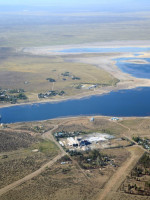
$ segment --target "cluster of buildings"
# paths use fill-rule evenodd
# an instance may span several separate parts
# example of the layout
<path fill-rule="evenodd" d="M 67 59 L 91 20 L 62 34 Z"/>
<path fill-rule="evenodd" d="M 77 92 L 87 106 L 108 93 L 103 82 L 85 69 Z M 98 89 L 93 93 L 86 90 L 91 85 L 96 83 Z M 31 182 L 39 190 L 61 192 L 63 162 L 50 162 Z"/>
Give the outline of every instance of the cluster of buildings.
<path fill-rule="evenodd" d="M 90 141 L 82 139 L 83 138 L 77 137 L 70 137 L 66 138 L 66 140 L 63 140 L 59 141 L 59 143 L 63 148 L 65 146 L 69 148 L 69 149 L 72 148 L 70 149 L 74 148 L 73 149 L 75 148 L 84 149 L 93 143 L 90 142 Z"/>
<path fill-rule="evenodd" d="M 90 89 L 88 90 L 93 89 L 97 88 L 98 85 L 97 84 L 95 85 L 91 85 L 85 84 L 80 87 L 83 89 Z"/>
<path fill-rule="evenodd" d="M 109 134 L 103 133 L 97 133 L 85 134 L 81 134 L 78 132 L 57 132 L 59 133 L 54 133 L 54 136 L 61 146 L 67 148 L 69 150 L 83 150 L 83 151 L 95 148 L 99 148 L 100 146 L 104 146 L 104 145 L 109 143 L 107 142 L 115 137 Z M 95 118 L 91 118 L 90 121 L 93 121 L 94 119 Z"/>
<path fill-rule="evenodd" d="M 91 144 L 88 140 L 82 140 L 82 139 L 77 137 L 73 138 L 74 137 L 71 137 L 67 138 L 68 145 L 71 146 L 76 147 L 80 147 L 87 146 Z"/>
<path fill-rule="evenodd" d="M 45 93 L 40 93 L 38 94 L 38 98 L 47 98 L 58 95 L 61 96 L 65 94 L 65 92 L 63 91 L 55 91 L 51 90 L 53 91 L 49 91 Z"/>

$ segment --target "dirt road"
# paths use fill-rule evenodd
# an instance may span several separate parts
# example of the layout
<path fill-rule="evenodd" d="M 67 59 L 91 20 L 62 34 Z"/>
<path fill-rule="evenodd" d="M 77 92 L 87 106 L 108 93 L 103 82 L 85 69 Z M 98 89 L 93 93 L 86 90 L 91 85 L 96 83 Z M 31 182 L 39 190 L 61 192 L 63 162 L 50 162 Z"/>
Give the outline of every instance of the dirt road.
<path fill-rule="evenodd" d="M 129 151 L 131 152 L 131 156 L 122 164 L 122 166 L 117 169 L 117 170 L 113 175 L 105 186 L 103 190 L 102 189 L 97 199 L 98 200 L 111 200 L 112 194 L 112 193 L 117 191 L 122 183 L 125 179 L 128 174 L 129 174 L 140 158 L 143 154 L 145 152 L 141 148 L 137 146 L 132 146 L 134 147 L 129 147 Z"/>
<path fill-rule="evenodd" d="M 44 134 L 43 137 L 45 139 L 49 139 L 55 143 L 61 151 L 63 153 L 65 154 L 63 155 L 68 155 L 68 156 L 71 160 L 74 165 L 76 166 L 77 170 L 81 172 L 85 177 L 90 184 L 93 184 L 90 179 L 87 175 L 85 171 L 85 170 L 82 169 L 78 163 L 78 162 L 73 159 L 72 158 L 69 154 L 65 152 L 65 151 L 62 147 L 55 139 L 53 136 L 52 131 L 57 129 L 58 127 L 58 125 L 55 125 L 53 129 L 53 130 L 50 131 Z M 63 123 L 64 124 L 67 122 Z"/>
<path fill-rule="evenodd" d="M 52 130 L 46 133 L 45 134 L 45 138 L 50 139 L 58 146 L 61 151 L 61 153 L 50 161 L 34 172 L 15 182 L 1 189 L 0 190 L 0 196 L 1 196 L 7 192 L 15 188 L 23 183 L 24 183 L 39 175 L 40 174 L 48 168 L 50 167 L 61 158 L 65 155 L 66 155 L 66 152 L 61 148 L 60 147 L 56 141 L 54 139 L 52 135 L 52 133 L 56 128 L 57 130 L 58 125 L 56 125 Z"/>
<path fill-rule="evenodd" d="M 61 158 L 64 156 L 64 153 L 61 153 L 61 154 L 57 156 L 49 162 L 41 167 L 41 168 L 34 172 L 15 182 L 1 189 L 0 190 L 0 196 L 1 196 L 7 192 L 15 188 L 23 183 L 28 181 L 42 173 L 42 172 L 46 170 L 47 166 L 48 168 L 50 167 Z"/>

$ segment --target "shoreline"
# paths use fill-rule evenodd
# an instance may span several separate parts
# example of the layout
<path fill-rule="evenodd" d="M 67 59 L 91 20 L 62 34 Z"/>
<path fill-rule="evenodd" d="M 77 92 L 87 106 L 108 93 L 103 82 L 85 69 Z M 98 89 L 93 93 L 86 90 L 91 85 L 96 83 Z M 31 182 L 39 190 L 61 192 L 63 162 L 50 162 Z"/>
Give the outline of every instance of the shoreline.
<path fill-rule="evenodd" d="M 107 94 L 113 91 L 118 91 L 122 89 L 120 89 L 116 90 L 118 89 L 114 87 L 114 89 L 110 90 L 112 89 L 104 90 L 104 87 L 103 89 L 102 87 L 103 91 L 99 91 L 99 90 L 91 92 L 84 94 L 79 94 L 74 96 L 70 96 L 69 98 L 69 96 L 62 99 L 63 98 L 59 99 L 58 98 L 56 99 L 49 99 L 30 102 L 19 103 L 13 104 L 8 104 L 0 105 L 0 109 L 3 108 L 9 107 L 20 106 L 29 105 L 38 104 L 53 103 L 57 103 L 65 101 L 80 99 L 89 98 L 92 96 L 99 96 Z M 112 87 L 111 85 L 110 87 Z"/>
<path fill-rule="evenodd" d="M 106 95 L 112 92 L 117 92 L 121 90 L 127 90 L 139 88 L 146 87 L 150 87 L 150 85 L 142 84 L 144 85 L 139 84 L 127 85 L 123 83 L 124 82 L 120 82 L 116 85 L 120 85 L 118 86 L 110 86 L 103 88 L 102 88 L 98 90 L 83 94 L 79 94 L 77 95 L 59 99 L 49 99 L 40 101 L 25 102 L 23 103 L 9 104 L 0 105 L 0 109 L 5 108 L 13 107 L 18 106 L 24 106 L 38 104 L 44 104 L 49 103 L 54 104 L 52 103 L 57 103 L 65 101 L 74 100 L 78 100 L 92 97 L 93 96 L 99 96 Z M 150 83 L 150 80 L 149 81 Z"/>
<path fill-rule="evenodd" d="M 86 118 L 90 120 L 91 117 L 96 119 L 97 118 L 104 118 L 102 119 L 106 118 L 108 120 L 112 121 L 112 123 L 118 123 L 115 121 L 111 120 L 111 118 L 116 117 L 120 120 L 119 121 L 131 119 L 150 119 L 150 115 L 146 116 L 120 116 L 114 115 L 116 116 L 111 115 L 113 116 L 109 115 L 98 115 L 92 114 L 94 115 L 80 115 L 72 116 L 72 115 L 65 117 L 66 116 L 59 117 L 48 119 L 41 120 L 27 121 L 16 122 L 6 123 L 1 123 L 7 125 L 11 125 L 16 124 L 14 125 L 25 123 L 37 123 L 37 122 L 39 123 L 51 121 L 58 121 L 60 124 L 60 121 L 65 120 L 71 120 L 75 119 L 79 120 L 81 117 L 81 119 L 84 118 L 82 119 Z"/>
<path fill-rule="evenodd" d="M 88 43 L 64 45 L 43 46 L 35 47 L 26 47 L 16 48 L 17 51 L 21 51 L 28 54 L 45 56 L 56 55 L 76 55 L 90 53 L 88 54 L 96 53 L 94 54 L 103 53 L 103 52 L 65 52 L 59 52 L 59 51 L 71 49 L 78 48 L 125 48 L 129 47 L 129 48 L 133 47 L 146 48 L 150 48 L 150 40 L 144 40 L 146 41 L 141 40 L 137 41 L 132 41 L 128 40 L 126 41 L 116 41 L 102 42 Z M 110 53 L 112 53 L 111 51 Z"/>

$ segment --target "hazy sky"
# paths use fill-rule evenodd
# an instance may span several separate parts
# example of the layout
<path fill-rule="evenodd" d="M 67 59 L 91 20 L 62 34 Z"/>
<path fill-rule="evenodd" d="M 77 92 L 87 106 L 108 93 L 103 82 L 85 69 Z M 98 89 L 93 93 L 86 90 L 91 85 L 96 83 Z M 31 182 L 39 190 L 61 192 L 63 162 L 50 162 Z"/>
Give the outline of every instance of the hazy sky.
<path fill-rule="evenodd" d="M 42 5 L 43 6 L 47 5 L 52 6 L 50 5 L 57 6 L 61 6 L 72 7 L 74 6 L 80 8 L 85 8 L 89 6 L 90 4 L 93 8 L 95 5 L 95 7 L 106 10 L 108 7 L 108 10 L 112 9 L 113 10 L 117 9 L 118 10 L 140 10 L 150 10 L 150 0 L 0 0 L 0 5 L 17 5 L 15 4 L 22 5 L 32 6 L 34 5 L 38 6 Z"/>
<path fill-rule="evenodd" d="M 146 5 L 150 5 L 150 1 L 148 0 L 107 0 L 109 1 L 105 0 L 0 0 L 0 4 L 3 5 L 9 4 L 11 5 L 15 4 L 24 5 L 31 5 L 35 4 L 33 5 L 39 4 L 43 5 L 44 4 L 67 4 L 71 5 L 72 4 L 77 4 L 75 5 L 80 4 L 78 5 L 83 4 L 87 5 L 86 4 L 88 3 L 89 4 L 106 4 L 108 5 L 116 3 L 114 4 L 134 5 L 132 4 L 136 5 L 137 4 L 142 6 Z"/>

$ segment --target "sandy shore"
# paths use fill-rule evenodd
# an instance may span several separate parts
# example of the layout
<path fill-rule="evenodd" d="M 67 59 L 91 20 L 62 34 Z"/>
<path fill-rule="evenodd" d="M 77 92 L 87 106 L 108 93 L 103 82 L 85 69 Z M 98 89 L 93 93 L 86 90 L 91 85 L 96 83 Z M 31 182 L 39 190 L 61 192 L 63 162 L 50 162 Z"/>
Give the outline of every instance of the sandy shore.
<path fill-rule="evenodd" d="M 123 62 L 127 63 L 138 64 L 150 64 L 149 62 L 145 60 L 139 60 L 141 59 L 137 60 L 124 60 Z"/>
<path fill-rule="evenodd" d="M 36 55 L 58 55 L 75 54 L 81 54 L 79 53 L 68 53 L 56 52 L 58 51 L 70 49 L 75 48 L 112 48 L 129 47 L 150 47 L 150 40 L 146 41 L 148 40 L 143 41 L 144 40 L 140 41 L 112 41 L 108 42 L 90 43 L 81 44 L 71 45 L 61 45 L 53 46 L 35 47 L 23 48 L 19 48 L 18 51 L 23 51 L 24 53 L 28 53 Z"/>
<path fill-rule="evenodd" d="M 139 87 L 150 87 L 150 80 L 148 79 L 131 79 L 133 80 L 120 81 L 115 87 L 113 86 L 103 87 L 99 89 L 93 90 L 95 91 L 90 91 L 80 94 L 68 97 L 64 97 L 57 99 L 50 99 L 42 100 L 31 102 L 20 103 L 14 104 L 0 104 L 0 108 L 16 106 L 22 106 L 35 104 L 42 103 L 56 103 L 62 101 L 72 100 L 74 99 L 89 98 L 94 95 L 104 95 L 109 93 L 113 91 L 124 90 L 129 89 L 133 89 Z"/>

